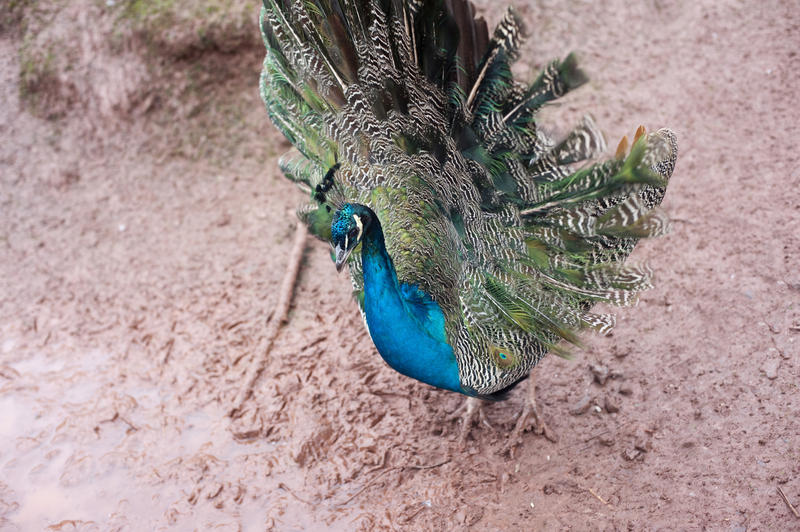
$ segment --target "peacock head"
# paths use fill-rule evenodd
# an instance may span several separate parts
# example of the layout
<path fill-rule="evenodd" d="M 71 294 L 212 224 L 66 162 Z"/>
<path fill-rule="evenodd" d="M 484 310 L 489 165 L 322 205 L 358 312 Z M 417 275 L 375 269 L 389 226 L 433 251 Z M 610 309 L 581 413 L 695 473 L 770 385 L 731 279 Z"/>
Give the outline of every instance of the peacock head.
<path fill-rule="evenodd" d="M 334 247 L 336 270 L 341 272 L 350 254 L 361 241 L 368 230 L 375 215 L 369 208 L 363 205 L 346 203 L 334 215 L 331 226 L 332 243 Z"/>

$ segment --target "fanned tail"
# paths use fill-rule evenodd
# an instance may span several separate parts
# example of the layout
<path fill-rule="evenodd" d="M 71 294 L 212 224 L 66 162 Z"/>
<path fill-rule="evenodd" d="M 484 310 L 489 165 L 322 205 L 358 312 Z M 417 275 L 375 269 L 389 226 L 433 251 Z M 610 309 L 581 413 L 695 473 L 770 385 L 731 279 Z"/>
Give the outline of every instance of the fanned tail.
<path fill-rule="evenodd" d="M 635 303 L 638 292 L 651 288 L 652 272 L 648 266 L 623 264 L 639 239 L 664 235 L 669 227 L 667 216 L 658 209 L 677 157 L 677 142 L 674 133 L 665 129 L 647 135 L 641 127 L 629 154 L 625 141 L 614 159 L 585 168 L 559 179 L 552 179 L 552 173 L 538 180 L 537 201 L 520 210 L 524 223 L 526 249 L 524 253 L 505 265 L 503 279 L 486 287 L 492 305 L 508 321 L 536 337 L 537 341 L 557 354 L 569 353 L 566 349 L 555 345 L 561 339 L 580 346 L 574 331 L 581 328 L 590 328 L 605 335 L 614 327 L 614 315 L 590 313 L 589 309 L 596 302 L 624 305 Z M 554 150 L 554 161 L 572 161 L 573 155 L 556 155 L 559 149 L 572 153 L 592 144 L 576 140 L 581 135 L 569 137 Z M 550 314 L 550 320 L 536 320 L 536 314 Z"/>
<path fill-rule="evenodd" d="M 465 122 L 464 98 L 476 84 L 479 66 L 490 46 L 497 48 L 501 45 L 490 39 L 485 21 L 475 17 L 474 6 L 465 0 L 406 1 L 400 0 L 264 0 L 261 15 L 261 28 L 267 50 L 261 81 L 261 93 L 272 121 L 300 153 L 282 165 L 288 176 L 312 194 L 315 203 L 324 203 L 328 197 L 316 193 L 323 177 L 338 162 L 356 163 L 370 158 L 385 159 L 398 144 L 409 153 L 427 152 L 444 154 L 450 129 Z M 316 206 L 303 207 L 301 216 L 308 221 L 307 213 L 315 211 Z M 511 33 L 507 32 L 505 47 L 516 46 Z M 312 233 L 324 238 L 315 228 L 324 224 L 310 224 Z M 306 158 L 308 163 L 297 163 L 298 158 Z"/>
<path fill-rule="evenodd" d="M 589 312 L 594 303 L 630 304 L 651 283 L 649 267 L 623 264 L 639 239 L 665 234 L 669 221 L 658 208 L 675 164 L 678 144 L 672 131 L 637 132 L 630 150 L 626 139 L 611 159 L 587 165 L 607 147 L 595 121 L 588 115 L 564 138 L 553 142 L 537 123 L 537 112 L 588 81 L 574 53 L 548 64 L 530 86 L 513 79 L 510 65 L 517 59 L 525 31 L 519 16 L 510 8 L 492 35 L 467 0 L 264 0 L 260 23 L 267 51 L 260 89 L 272 121 L 297 149 L 280 160 L 284 173 L 310 195 L 311 202 L 298 213 L 318 238 L 329 239 L 332 211 L 344 201 L 365 203 L 387 219 L 387 249 L 406 253 L 395 261 L 399 277 L 406 275 L 440 305 L 447 318 L 447 334 L 459 363 L 462 383 L 481 394 L 492 394 L 521 379 L 547 350 L 567 355 L 559 340 L 578 344 L 577 330 L 588 327 L 605 334 L 614 326 L 614 316 Z M 351 256 L 351 270 L 357 294 L 361 289 L 358 256 Z"/>

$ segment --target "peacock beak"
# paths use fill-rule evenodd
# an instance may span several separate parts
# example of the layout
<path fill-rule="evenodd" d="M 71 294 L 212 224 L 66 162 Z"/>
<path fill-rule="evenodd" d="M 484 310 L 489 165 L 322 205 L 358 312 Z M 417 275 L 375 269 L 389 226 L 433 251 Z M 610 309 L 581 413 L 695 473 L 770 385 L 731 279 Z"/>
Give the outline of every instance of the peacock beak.
<path fill-rule="evenodd" d="M 341 272 L 344 267 L 352 249 L 348 250 L 343 248 L 337 244 L 334 249 L 335 255 L 335 263 L 337 272 Z"/>

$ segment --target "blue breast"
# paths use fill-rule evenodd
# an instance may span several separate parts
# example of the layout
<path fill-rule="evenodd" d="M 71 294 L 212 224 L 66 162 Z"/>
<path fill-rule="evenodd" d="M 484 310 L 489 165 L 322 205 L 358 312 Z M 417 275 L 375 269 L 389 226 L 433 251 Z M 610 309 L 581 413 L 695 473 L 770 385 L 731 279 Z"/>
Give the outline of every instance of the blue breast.
<path fill-rule="evenodd" d="M 395 370 L 405 375 L 437 387 L 462 393 L 466 393 L 459 383 L 458 367 L 452 348 L 447 342 L 445 330 L 444 316 L 438 304 L 427 294 L 415 286 L 398 282 L 395 270 L 383 244 L 383 238 L 381 234 L 376 238 L 365 238 L 362 254 L 364 281 L 364 308 L 367 323 L 371 337 L 383 359 Z"/>

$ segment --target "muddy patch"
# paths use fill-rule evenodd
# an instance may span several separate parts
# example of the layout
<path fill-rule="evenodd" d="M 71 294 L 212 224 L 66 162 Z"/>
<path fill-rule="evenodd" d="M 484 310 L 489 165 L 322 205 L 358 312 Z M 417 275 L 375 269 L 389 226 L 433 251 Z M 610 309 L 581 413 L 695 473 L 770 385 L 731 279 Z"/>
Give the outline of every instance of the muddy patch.
<path fill-rule="evenodd" d="M 347 530 L 677 529 L 786 530 L 800 526 L 790 506 L 800 507 L 798 355 L 800 340 L 800 158 L 795 147 L 800 120 L 793 101 L 800 65 L 791 36 L 800 19 L 789 2 L 771 2 L 768 8 L 677 1 L 594 5 L 546 1 L 517 5 L 534 33 L 517 68 L 524 73 L 572 49 L 581 50 L 593 82 L 546 114 L 547 123 L 566 126 L 590 109 L 612 143 L 639 126 L 676 128 L 682 152 L 664 205 L 674 218 L 671 236 L 642 245 L 635 256 L 651 263 L 659 277 L 636 308 L 622 310 L 612 338 L 587 338 L 589 347 L 574 362 L 548 357 L 537 370 L 540 404 L 558 443 L 525 433 L 513 460 L 499 453 L 522 405 L 523 391 L 488 409 L 488 425 L 475 428 L 464 451 L 457 448 L 458 423 L 448 419 L 462 399 L 400 377 L 382 363 L 364 330 L 346 279 L 335 274 L 325 243 L 308 242 L 288 318 L 267 355 L 261 351 L 294 235 L 293 211 L 303 196 L 278 174 L 276 159 L 288 147 L 268 124 L 255 87 L 260 51 L 219 48 L 170 56 L 181 90 L 154 95 L 151 106 L 122 108 L 113 101 L 144 102 L 125 93 L 80 92 L 85 101 L 54 117 L 33 110 L 20 91 L 24 40 L 19 32 L 5 31 L 0 42 L 0 269 L 0 528 L 14 530 L 208 529 Z M 267 356 L 262 376 L 236 420 L 227 417 L 252 357 Z M 214 82 L 208 71 L 187 78 L 206 56 L 213 66 L 231 61 L 246 73 Z M 98 74 L 116 63 L 82 65 Z M 62 17 L 63 32 L 81 22 Z M 199 91 L 184 82 L 199 79 Z M 80 113 L 95 105 L 103 112 Z"/>

